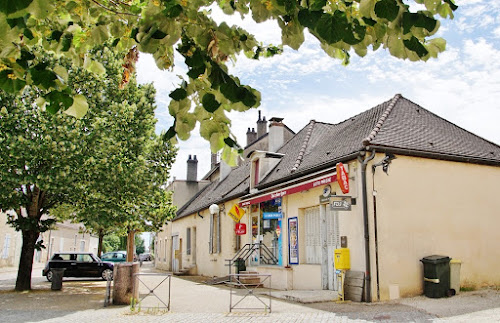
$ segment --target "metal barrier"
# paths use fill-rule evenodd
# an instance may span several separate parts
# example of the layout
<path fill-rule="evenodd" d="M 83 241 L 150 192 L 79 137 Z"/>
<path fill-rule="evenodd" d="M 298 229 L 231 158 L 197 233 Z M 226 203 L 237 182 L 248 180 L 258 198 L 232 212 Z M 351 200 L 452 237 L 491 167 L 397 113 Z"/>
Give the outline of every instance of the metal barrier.
<path fill-rule="evenodd" d="M 267 295 L 263 292 L 258 294 L 254 290 L 265 285 L 263 284 L 268 280 L 270 287 L 271 285 L 271 274 L 230 274 L 229 277 L 229 283 L 226 284 L 230 286 L 230 299 L 229 312 L 235 309 L 263 309 L 267 314 L 267 312 L 271 313 L 271 290 L 269 289 Z M 246 296 L 254 296 L 258 302 L 252 302 L 258 304 L 260 303 L 264 307 L 236 307 L 241 303 L 248 297 Z M 235 288 L 244 291 L 242 298 L 233 304 L 233 295 L 237 294 Z M 267 296 L 268 296 L 269 303 L 264 302 L 264 296 Z M 254 304 L 249 304 L 251 306 Z"/>
<path fill-rule="evenodd" d="M 104 307 L 106 307 L 111 304 L 111 288 L 112 276 L 111 278 L 109 274 L 107 277 L 106 286 L 106 290 L 104 303 Z"/>
<path fill-rule="evenodd" d="M 142 308 L 165 308 L 170 312 L 171 285 L 171 281 L 172 273 L 137 273 L 133 276 L 139 281 L 134 284 L 134 288 L 138 288 L 138 291 L 134 291 L 133 295 L 139 295 L 136 304 Z M 154 300 L 155 298 L 165 306 L 161 306 L 158 302 L 156 306 L 150 304 L 152 299 Z M 168 281 L 168 286 L 167 290 L 160 289 L 158 288 Z M 160 279 L 155 279 L 155 277 L 160 277 Z"/>

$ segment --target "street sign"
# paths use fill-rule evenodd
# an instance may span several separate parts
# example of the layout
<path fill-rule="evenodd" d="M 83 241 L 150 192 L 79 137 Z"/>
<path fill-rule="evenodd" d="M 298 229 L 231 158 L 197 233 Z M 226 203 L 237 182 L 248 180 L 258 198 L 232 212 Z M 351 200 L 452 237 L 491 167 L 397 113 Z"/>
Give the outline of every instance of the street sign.
<path fill-rule="evenodd" d="M 333 197 L 332 195 L 332 199 L 330 203 L 330 209 L 334 211 L 351 211 L 351 198 L 349 197 Z"/>
<path fill-rule="evenodd" d="M 235 222 L 239 222 L 242 217 L 245 213 L 244 209 L 240 208 L 236 203 L 230 210 L 228 213 L 228 214 Z"/>
<path fill-rule="evenodd" d="M 345 194 L 349 192 L 349 178 L 347 173 L 342 163 L 338 163 L 336 166 L 337 176 L 337 180 L 340 187 L 341 191 Z"/>
<path fill-rule="evenodd" d="M 236 235 L 242 235 L 246 234 L 246 224 L 242 223 L 236 223 L 235 226 L 235 231 Z"/>

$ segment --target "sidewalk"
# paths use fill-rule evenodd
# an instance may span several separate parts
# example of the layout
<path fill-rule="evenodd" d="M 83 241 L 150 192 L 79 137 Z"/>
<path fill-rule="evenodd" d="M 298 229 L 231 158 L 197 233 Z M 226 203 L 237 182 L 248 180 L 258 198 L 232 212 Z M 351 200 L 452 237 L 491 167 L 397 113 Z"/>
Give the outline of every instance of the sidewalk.
<path fill-rule="evenodd" d="M 354 303 L 338 304 L 332 301 L 319 303 L 301 304 L 274 298 L 279 297 L 305 301 L 314 293 L 307 291 L 272 291 L 271 313 L 265 313 L 262 306 L 258 309 L 229 311 L 230 294 L 227 287 L 206 285 L 192 277 L 185 278 L 171 277 L 171 308 L 170 313 L 160 307 L 160 303 L 153 298 L 153 309 L 141 308 L 140 312 L 131 312 L 130 306 L 115 306 L 103 307 L 106 282 L 98 280 L 64 278 L 62 291 L 50 291 L 50 284 L 42 277 L 33 280 L 33 291 L 20 293 L 11 291 L 16 281 L 2 280 L 3 286 L 12 287 L 0 291 L 0 317 L 2 322 L 87 322 L 96 320 L 107 322 L 257 322 L 365 322 L 372 321 L 395 322 L 422 322 L 426 321 L 447 322 L 500 322 L 500 291 L 482 291 L 462 293 L 454 297 L 443 299 L 430 299 L 423 296 L 419 297 L 389 302 L 371 303 Z M 250 294 L 244 301 L 250 301 L 247 305 L 263 305 Z M 140 272 L 155 272 L 151 264 L 145 263 Z M 244 290 L 238 290 L 233 300 L 237 301 L 243 298 Z M 168 293 L 165 285 L 157 293 Z M 145 300 L 141 306 L 147 305 Z M 264 296 L 263 301 L 268 301 Z"/>

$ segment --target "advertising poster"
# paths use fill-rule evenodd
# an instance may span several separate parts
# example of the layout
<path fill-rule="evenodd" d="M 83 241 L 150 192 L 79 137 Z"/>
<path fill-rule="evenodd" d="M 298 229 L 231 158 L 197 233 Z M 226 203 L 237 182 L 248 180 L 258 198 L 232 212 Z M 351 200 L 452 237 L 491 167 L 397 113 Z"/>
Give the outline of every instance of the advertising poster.
<path fill-rule="evenodd" d="M 295 265 L 299 264 L 299 253 L 298 230 L 298 217 L 288 218 L 288 226 L 289 248 L 289 264 L 293 264 Z"/>

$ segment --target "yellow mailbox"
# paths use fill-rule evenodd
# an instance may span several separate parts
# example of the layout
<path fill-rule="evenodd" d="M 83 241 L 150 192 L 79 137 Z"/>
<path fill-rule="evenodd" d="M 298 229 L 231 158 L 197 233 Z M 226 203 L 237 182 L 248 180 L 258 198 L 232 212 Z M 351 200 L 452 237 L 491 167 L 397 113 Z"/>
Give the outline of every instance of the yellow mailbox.
<path fill-rule="evenodd" d="M 350 268 L 350 250 L 347 248 L 342 248 L 338 249 L 335 249 L 334 254 L 334 259 L 335 269 L 340 270 L 349 270 Z"/>

